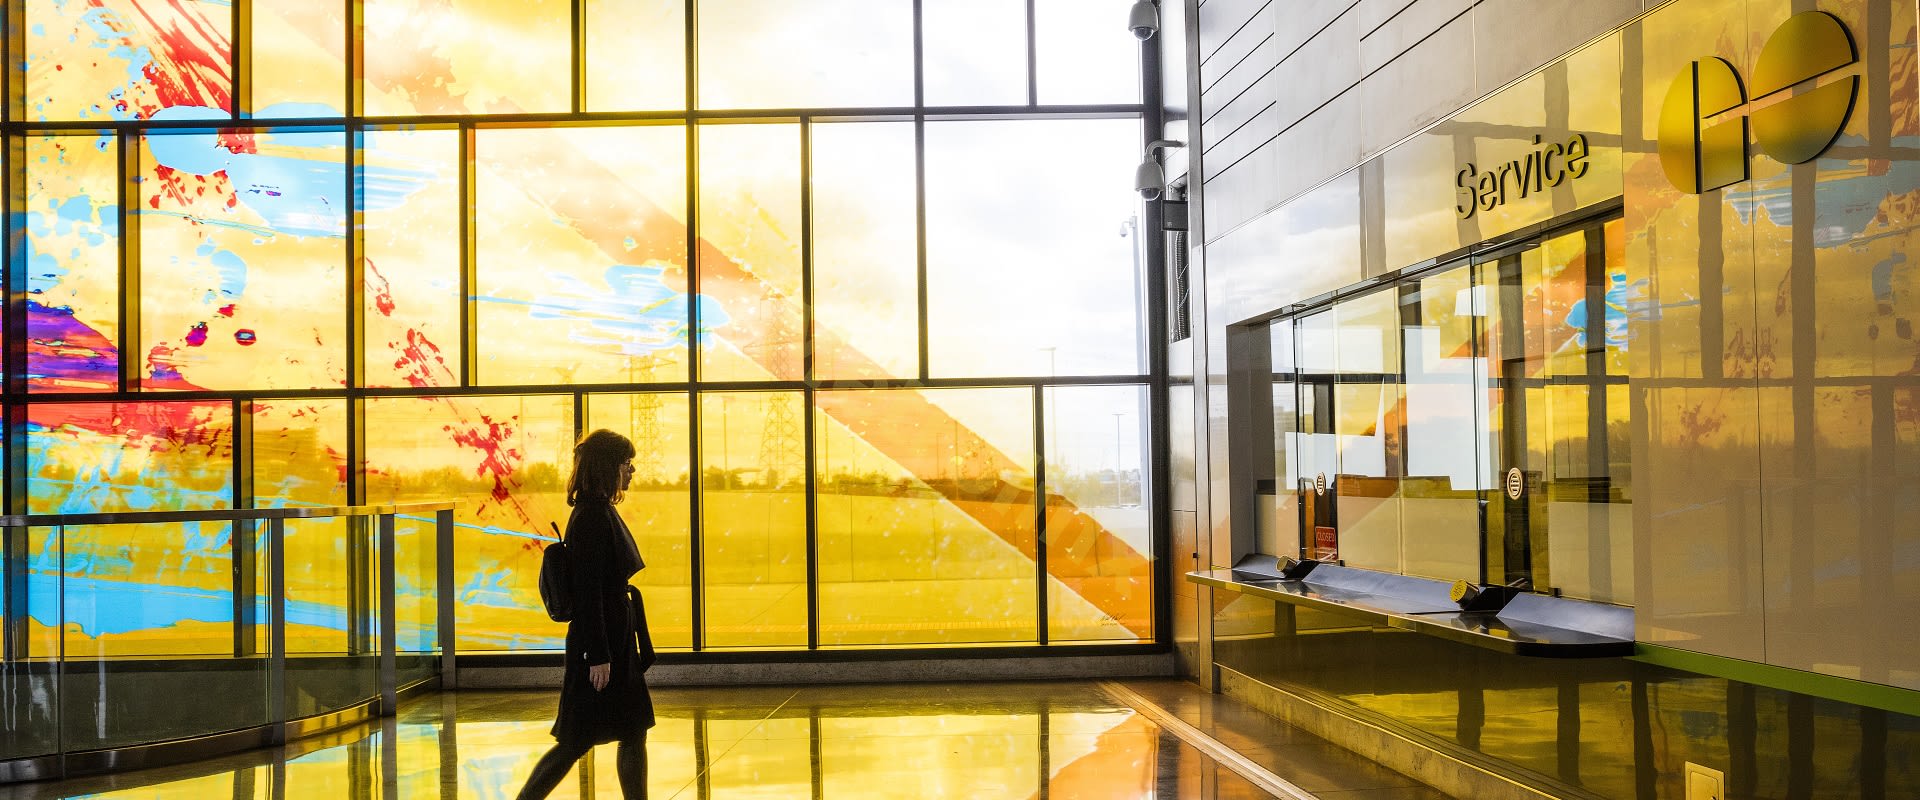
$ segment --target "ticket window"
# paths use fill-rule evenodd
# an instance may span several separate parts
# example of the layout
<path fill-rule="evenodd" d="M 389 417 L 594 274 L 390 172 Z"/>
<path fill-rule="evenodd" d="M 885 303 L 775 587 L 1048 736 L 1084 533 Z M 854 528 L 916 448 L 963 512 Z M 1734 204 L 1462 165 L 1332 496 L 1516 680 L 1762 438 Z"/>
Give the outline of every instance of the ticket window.
<path fill-rule="evenodd" d="M 1477 286 L 1485 302 L 1479 345 L 1485 356 L 1486 449 L 1490 467 L 1485 549 L 1489 582 L 1522 582 L 1541 592 L 1551 588 L 1573 597 L 1619 603 L 1632 602 L 1632 527 L 1628 491 L 1629 440 L 1626 368 L 1625 276 L 1619 259 L 1621 224 L 1616 220 L 1584 226 L 1494 254 L 1477 266 Z"/>
<path fill-rule="evenodd" d="M 1579 598 L 1619 603 L 1632 602 L 1629 417 L 1626 377 L 1628 287 L 1622 265 L 1622 222 L 1617 219 L 1588 223 L 1424 273 L 1413 279 L 1269 325 L 1274 453 L 1273 524 L 1263 524 L 1259 552 L 1343 561 L 1352 566 L 1433 578 L 1522 584 Z"/>
<path fill-rule="evenodd" d="M 1334 392 L 1338 376 L 1336 359 L 1337 319 L 1332 309 L 1299 318 L 1294 330 L 1296 428 L 1292 438 L 1292 460 L 1294 464 L 1294 493 L 1302 539 L 1302 556 L 1331 561 L 1340 557 L 1336 495 L 1339 466 L 1339 442 L 1335 424 Z"/>

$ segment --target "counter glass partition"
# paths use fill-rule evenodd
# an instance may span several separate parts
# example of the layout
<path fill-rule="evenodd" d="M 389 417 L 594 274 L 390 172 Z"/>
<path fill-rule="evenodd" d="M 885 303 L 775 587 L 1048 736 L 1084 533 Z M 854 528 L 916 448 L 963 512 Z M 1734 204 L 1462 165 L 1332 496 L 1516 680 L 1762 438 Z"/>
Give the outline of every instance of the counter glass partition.
<path fill-rule="evenodd" d="M 1581 599 L 1630 605 L 1632 589 L 1625 318 L 1629 292 L 1621 265 L 1621 221 L 1606 218 L 1575 223 L 1537 238 L 1429 270 L 1268 325 L 1277 496 L 1270 499 L 1277 518 L 1262 530 L 1256 553 L 1342 560 L 1349 566 L 1442 580 L 1514 583 Z"/>

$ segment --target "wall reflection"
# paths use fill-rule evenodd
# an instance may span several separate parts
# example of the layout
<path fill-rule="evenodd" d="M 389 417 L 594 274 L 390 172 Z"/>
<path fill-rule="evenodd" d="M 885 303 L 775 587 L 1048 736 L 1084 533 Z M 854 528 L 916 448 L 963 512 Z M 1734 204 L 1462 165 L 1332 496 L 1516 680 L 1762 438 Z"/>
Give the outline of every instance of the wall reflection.
<path fill-rule="evenodd" d="M 1729 797 L 1891 798 L 1920 796 L 1920 776 L 1900 756 L 1920 746 L 1920 718 L 1624 660 L 1518 658 L 1407 631 L 1372 627 L 1362 618 L 1236 595 L 1215 614 L 1217 663 L 1256 681 L 1338 706 L 1439 750 L 1498 759 L 1506 772 L 1561 796 L 1653 799 L 1684 798 L 1684 763 L 1725 765 Z"/>

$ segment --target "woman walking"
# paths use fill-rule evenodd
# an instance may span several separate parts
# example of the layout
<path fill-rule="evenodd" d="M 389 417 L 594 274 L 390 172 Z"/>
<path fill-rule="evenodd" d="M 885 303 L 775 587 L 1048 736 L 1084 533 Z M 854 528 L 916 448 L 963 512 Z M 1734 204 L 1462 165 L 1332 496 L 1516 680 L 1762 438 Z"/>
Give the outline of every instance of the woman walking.
<path fill-rule="evenodd" d="M 596 744 L 618 741 L 617 770 L 623 794 L 630 800 L 646 797 L 646 731 L 656 723 L 643 672 L 653 663 L 654 654 L 639 593 L 627 581 L 644 566 L 634 540 L 614 506 L 622 500 L 632 478 L 635 449 L 629 439 L 604 429 L 587 434 L 576 446 L 566 502 L 573 507 L 565 537 L 574 612 L 566 633 L 566 662 L 557 718 L 551 730 L 557 744 L 540 759 L 518 797 L 522 800 L 545 799 L 578 760 Z"/>

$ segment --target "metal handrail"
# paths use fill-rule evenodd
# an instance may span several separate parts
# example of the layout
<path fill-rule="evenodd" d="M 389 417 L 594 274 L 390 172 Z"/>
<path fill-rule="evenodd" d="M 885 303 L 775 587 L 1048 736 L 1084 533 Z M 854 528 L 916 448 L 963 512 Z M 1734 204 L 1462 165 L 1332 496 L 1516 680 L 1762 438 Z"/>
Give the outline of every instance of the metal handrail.
<path fill-rule="evenodd" d="M 60 560 L 64 565 L 67 527 L 195 522 L 233 522 L 250 532 L 263 527 L 266 562 L 258 573 L 236 561 L 234 584 L 236 657 L 252 655 L 250 647 L 242 651 L 240 627 L 253 625 L 237 609 L 255 601 L 251 578 L 265 579 L 268 620 L 267 678 L 268 704 L 266 724 L 240 731 L 210 730 L 190 733 L 188 738 L 141 743 L 102 751 L 68 751 L 63 735 L 56 733 L 56 753 L 0 762 L 0 784 L 57 777 L 201 758 L 264 744 L 276 744 L 346 722 L 356 713 L 396 714 L 399 700 L 396 577 L 398 517 L 432 514 L 435 528 L 436 625 L 439 687 L 449 690 L 457 686 L 452 557 L 454 501 L 224 510 L 0 515 L 0 530 L 7 530 L 5 626 L 0 626 L 5 661 L 26 660 L 25 570 L 14 540 L 29 528 L 55 528 Z M 379 593 L 378 695 L 348 709 L 335 709 L 311 718 L 289 718 L 287 704 L 288 681 L 286 521 L 290 519 L 362 518 L 373 517 Z M 66 616 L 62 586 L 59 616 L 64 630 Z M 66 663 L 63 632 L 56 662 Z M 234 538 L 236 559 L 241 558 L 239 527 Z M 64 703 L 64 692 L 55 688 L 55 704 Z M 54 673 L 56 682 L 66 673 L 64 665 Z M 66 582 L 64 568 L 56 580 Z"/>
<path fill-rule="evenodd" d="M 267 520 L 390 515 L 445 511 L 453 510 L 457 504 L 452 501 L 439 502 L 380 504 L 349 506 L 284 507 L 253 509 L 229 509 L 194 511 L 99 512 L 55 514 L 18 514 L 0 515 L 0 527 L 46 527 L 127 524 L 148 524 L 180 522 L 258 521 Z"/>

